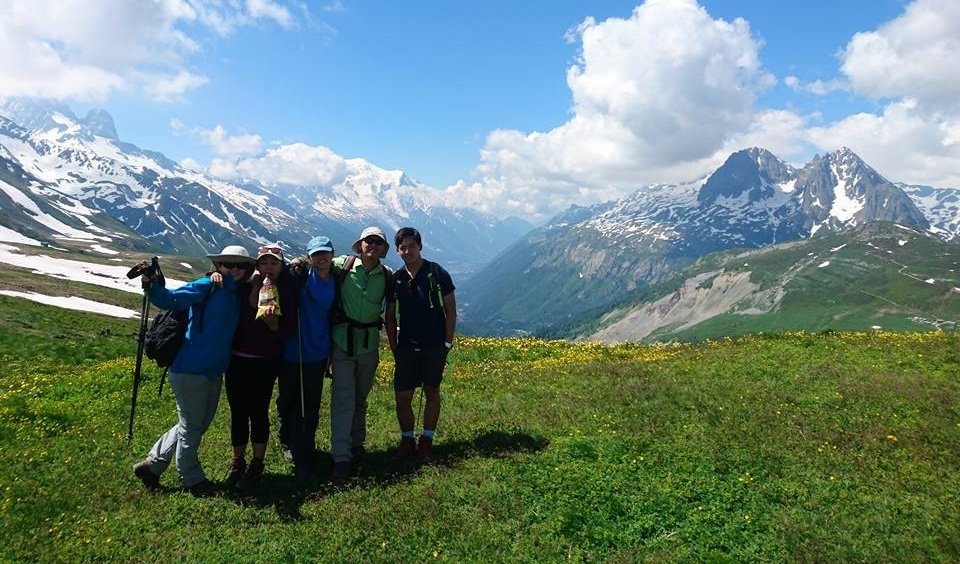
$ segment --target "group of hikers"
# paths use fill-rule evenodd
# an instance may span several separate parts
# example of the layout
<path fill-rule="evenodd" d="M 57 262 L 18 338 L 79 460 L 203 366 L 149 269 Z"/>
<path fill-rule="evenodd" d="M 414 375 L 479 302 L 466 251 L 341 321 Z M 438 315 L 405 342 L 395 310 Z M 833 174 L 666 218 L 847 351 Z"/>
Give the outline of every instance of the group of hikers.
<path fill-rule="evenodd" d="M 457 314 L 452 278 L 442 266 L 423 258 L 421 234 L 411 226 L 398 229 L 393 241 L 404 266 L 393 273 L 382 261 L 390 247 L 382 228 L 369 226 L 352 245 L 353 254 L 336 256 L 331 239 L 321 235 L 309 240 L 306 257 L 287 261 L 280 244 L 260 246 L 254 259 L 243 246 L 229 245 L 218 254 L 208 255 L 215 269 L 209 274 L 171 291 L 155 273 L 144 274 L 143 283 L 151 303 L 165 309 L 190 310 L 185 340 L 170 368 L 169 381 L 176 401 L 178 421 L 156 441 L 146 458 L 134 465 L 133 472 L 147 489 L 158 490 L 162 473 L 174 462 L 184 487 L 195 495 L 211 495 L 221 487 L 207 478 L 198 456 L 199 445 L 216 412 L 224 379 L 231 416 L 232 459 L 225 485 L 246 492 L 254 491 L 261 482 L 270 429 L 270 401 L 277 381 L 278 438 L 285 458 L 293 464 L 297 479 L 306 482 L 316 477 L 316 433 L 319 423 L 324 376 L 331 376 L 330 427 L 331 480 L 338 483 L 348 479 L 365 457 L 367 401 L 379 361 L 380 329 L 383 325 L 395 362 L 393 382 L 400 435 L 396 457 L 429 462 L 441 407 L 440 387 L 448 353 L 453 345 Z M 417 440 L 412 402 L 417 388 L 422 388 L 425 399 L 422 432 Z M 246 455 L 250 443 L 252 457 L 248 465 Z"/>

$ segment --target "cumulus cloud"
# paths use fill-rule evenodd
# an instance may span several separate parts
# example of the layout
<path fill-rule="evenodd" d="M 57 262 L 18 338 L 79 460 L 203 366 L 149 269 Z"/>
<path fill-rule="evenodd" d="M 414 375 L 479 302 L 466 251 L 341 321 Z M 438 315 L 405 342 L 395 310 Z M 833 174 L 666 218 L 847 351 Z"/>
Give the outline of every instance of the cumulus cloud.
<path fill-rule="evenodd" d="M 955 115 L 938 114 L 932 115 L 922 109 L 915 100 L 905 99 L 888 105 L 881 114 L 859 113 L 825 126 L 812 128 L 809 133 L 810 139 L 825 150 L 835 150 L 841 145 L 848 146 L 890 180 L 944 187 L 960 187 L 960 119 Z"/>
<path fill-rule="evenodd" d="M 262 140 L 259 135 L 247 134 L 229 135 L 224 127 L 218 124 L 211 129 L 202 129 L 197 131 L 198 136 L 204 143 L 208 145 L 219 155 L 239 155 L 244 154 L 257 153 L 261 150 Z"/>
<path fill-rule="evenodd" d="M 163 75 L 151 74 L 143 75 L 143 90 L 151 99 L 161 102 L 170 102 L 182 100 L 185 93 L 209 82 L 207 77 L 195 74 L 185 70 L 181 70 L 171 75 Z"/>
<path fill-rule="evenodd" d="M 907 6 L 903 14 L 873 31 L 856 34 L 842 53 L 842 71 L 857 92 L 879 98 L 914 98 L 921 106 L 936 110 L 957 110 L 960 105 L 960 43 L 960 4 L 954 0 L 918 0 Z"/>
<path fill-rule="evenodd" d="M 841 145 L 848 146 L 891 180 L 960 188 L 960 83 L 956 78 L 960 73 L 960 4 L 949 0 L 917 0 L 906 7 L 903 14 L 872 31 L 855 34 L 842 53 L 841 71 L 854 93 L 885 101 L 877 113 L 858 113 L 823 126 L 810 128 L 809 139 L 825 150 L 832 150 Z"/>
<path fill-rule="evenodd" d="M 142 91 L 152 98 L 163 101 L 177 100 L 186 92 L 207 82 L 207 78 L 187 70 L 185 61 L 201 48 L 202 34 L 207 30 L 225 36 L 238 27 L 266 20 L 285 27 L 293 27 L 295 20 L 286 8 L 270 0 L 249 0 L 245 3 L 216 0 L 99 0 L 95 2 L 80 0 L 50 0 L 40 3 L 30 0 L 4 0 L 0 23 L 0 96 L 25 96 L 101 100 L 116 90 Z"/>
<path fill-rule="evenodd" d="M 301 143 L 295 143 L 268 150 L 262 155 L 253 157 L 226 159 L 214 159 L 209 168 L 210 173 L 221 178 L 254 180 L 269 184 L 285 184 L 309 186 L 334 184 L 342 182 L 347 172 L 347 163 L 345 159 L 328 148 L 321 146 L 313 146 Z"/>
<path fill-rule="evenodd" d="M 685 175 L 714 158 L 735 134 L 749 131 L 755 121 L 755 95 L 776 82 L 763 68 L 758 57 L 760 42 L 754 38 L 746 21 L 714 19 L 693 0 L 650 0 L 634 9 L 629 18 L 612 18 L 599 22 L 590 17 L 569 33 L 568 38 L 582 43 L 579 59 L 567 70 L 567 82 L 573 95 L 572 119 L 547 132 L 494 131 L 488 135 L 477 171 L 484 180 L 471 184 L 460 182 L 446 191 L 492 211 L 541 217 L 574 203 L 590 203 L 617 196 L 645 182 L 687 180 Z"/>
<path fill-rule="evenodd" d="M 801 92 L 806 92 L 821 96 L 835 92 L 849 90 L 849 84 L 844 79 L 818 80 L 805 82 L 795 76 L 788 76 L 783 79 L 783 83 L 794 91 Z"/>

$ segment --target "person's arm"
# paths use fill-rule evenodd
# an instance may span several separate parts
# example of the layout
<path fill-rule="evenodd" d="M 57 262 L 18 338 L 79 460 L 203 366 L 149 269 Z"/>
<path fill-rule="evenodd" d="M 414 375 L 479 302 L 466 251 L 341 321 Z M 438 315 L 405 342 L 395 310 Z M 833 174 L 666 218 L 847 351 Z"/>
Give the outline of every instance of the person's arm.
<path fill-rule="evenodd" d="M 398 332 L 396 316 L 396 302 L 389 299 L 391 297 L 388 292 L 388 300 L 386 304 L 384 315 L 384 323 L 389 345 L 392 352 L 395 352 L 397 347 L 397 334 Z"/>
<path fill-rule="evenodd" d="M 456 328 L 457 316 L 455 293 L 452 291 L 443 296 L 443 303 L 445 318 L 445 342 L 451 345 L 454 341 L 454 336 Z"/>
<path fill-rule="evenodd" d="M 212 283 L 209 278 L 205 277 L 189 283 L 174 290 L 170 290 L 158 284 L 152 284 L 150 288 L 150 300 L 154 305 L 163 309 L 167 309 L 186 310 L 191 305 L 202 302 L 209 290 Z"/>

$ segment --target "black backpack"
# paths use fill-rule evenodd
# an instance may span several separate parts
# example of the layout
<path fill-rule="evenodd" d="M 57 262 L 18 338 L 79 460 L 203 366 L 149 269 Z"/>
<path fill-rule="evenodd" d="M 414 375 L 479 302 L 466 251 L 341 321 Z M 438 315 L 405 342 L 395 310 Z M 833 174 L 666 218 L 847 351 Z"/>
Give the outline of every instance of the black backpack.
<path fill-rule="evenodd" d="M 160 368 L 169 368 L 175 359 L 184 342 L 189 320 L 189 310 L 179 310 L 173 309 L 162 312 L 155 317 L 150 327 L 146 332 L 144 338 L 144 351 L 147 357 L 155 361 Z M 203 324 L 203 316 L 206 302 L 216 287 L 212 285 L 197 310 L 197 330 L 202 332 Z"/>

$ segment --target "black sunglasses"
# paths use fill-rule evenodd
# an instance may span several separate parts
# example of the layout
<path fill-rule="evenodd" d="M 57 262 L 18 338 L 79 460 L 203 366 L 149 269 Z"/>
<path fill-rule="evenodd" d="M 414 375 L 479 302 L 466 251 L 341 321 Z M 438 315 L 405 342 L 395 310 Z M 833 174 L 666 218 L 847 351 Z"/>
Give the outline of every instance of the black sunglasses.
<path fill-rule="evenodd" d="M 230 269 L 245 268 L 247 267 L 247 263 L 239 262 L 219 262 L 220 266 L 226 268 Z"/>
<path fill-rule="evenodd" d="M 371 236 L 364 239 L 363 240 L 366 244 L 378 246 L 386 244 L 386 241 L 381 238 L 373 236 Z"/>

